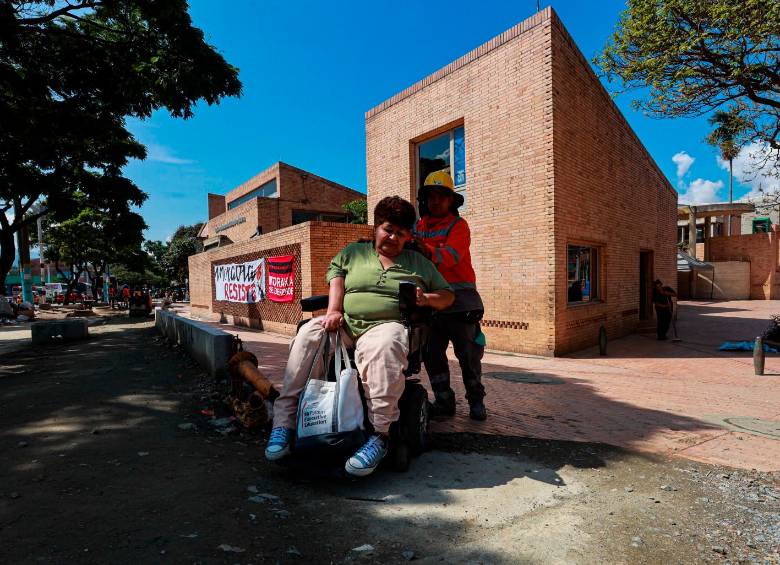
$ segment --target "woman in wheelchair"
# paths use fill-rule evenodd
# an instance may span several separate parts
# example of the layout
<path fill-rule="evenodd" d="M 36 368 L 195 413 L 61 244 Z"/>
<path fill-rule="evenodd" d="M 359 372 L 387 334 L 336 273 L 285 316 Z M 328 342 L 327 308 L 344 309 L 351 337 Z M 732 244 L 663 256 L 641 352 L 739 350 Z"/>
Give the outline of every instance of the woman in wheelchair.
<path fill-rule="evenodd" d="M 355 346 L 355 360 L 362 382 L 370 421 L 375 433 L 345 464 L 346 472 L 362 477 L 373 472 L 386 454 L 390 425 L 399 418 L 399 400 L 403 392 L 409 345 L 399 306 L 399 284 L 406 281 L 417 285 L 417 305 L 440 310 L 449 307 L 455 298 L 452 290 L 433 264 L 419 253 L 403 248 L 411 239 L 417 213 L 411 203 L 397 196 L 383 198 L 374 209 L 375 234 L 373 242 L 349 244 L 332 259 L 326 276 L 329 286 L 329 302 L 326 315 L 311 320 L 302 326 L 291 345 L 281 395 L 275 400 L 273 429 L 265 453 L 268 460 L 277 460 L 289 454 L 294 432 L 298 399 L 306 384 L 310 359 L 315 355 L 324 333 L 341 331 L 348 347 Z"/>

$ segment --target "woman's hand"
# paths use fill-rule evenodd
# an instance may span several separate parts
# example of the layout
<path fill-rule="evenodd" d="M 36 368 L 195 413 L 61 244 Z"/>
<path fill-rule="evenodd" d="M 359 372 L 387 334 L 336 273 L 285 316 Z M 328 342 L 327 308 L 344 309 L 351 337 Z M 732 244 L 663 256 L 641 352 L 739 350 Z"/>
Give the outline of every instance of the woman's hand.
<path fill-rule="evenodd" d="M 338 330 L 343 324 L 343 316 L 341 312 L 330 312 L 325 315 L 325 317 L 321 320 L 321 324 L 326 331 L 330 332 L 334 332 Z"/>
<path fill-rule="evenodd" d="M 455 296 L 453 292 L 446 290 L 442 290 L 426 293 L 419 287 L 417 287 L 416 301 L 417 307 L 429 307 L 438 310 L 443 310 L 449 307 L 454 301 Z"/>
<path fill-rule="evenodd" d="M 420 287 L 416 287 L 416 305 L 419 307 L 430 307 L 430 300 L 428 296 L 423 291 Z"/>

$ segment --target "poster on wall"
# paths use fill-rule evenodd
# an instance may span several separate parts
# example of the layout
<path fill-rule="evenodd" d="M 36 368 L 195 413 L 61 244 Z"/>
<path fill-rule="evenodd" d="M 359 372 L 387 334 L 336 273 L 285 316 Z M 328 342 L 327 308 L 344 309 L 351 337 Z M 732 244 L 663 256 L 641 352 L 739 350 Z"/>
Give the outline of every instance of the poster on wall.
<path fill-rule="evenodd" d="M 216 300 L 253 304 L 265 299 L 266 295 L 266 273 L 265 260 L 261 258 L 250 262 L 214 265 L 214 282 L 216 293 Z"/>
<path fill-rule="evenodd" d="M 268 299 L 275 302 L 289 302 L 293 301 L 294 295 L 294 276 L 293 255 L 271 257 L 267 258 L 268 264 L 267 293 Z"/>

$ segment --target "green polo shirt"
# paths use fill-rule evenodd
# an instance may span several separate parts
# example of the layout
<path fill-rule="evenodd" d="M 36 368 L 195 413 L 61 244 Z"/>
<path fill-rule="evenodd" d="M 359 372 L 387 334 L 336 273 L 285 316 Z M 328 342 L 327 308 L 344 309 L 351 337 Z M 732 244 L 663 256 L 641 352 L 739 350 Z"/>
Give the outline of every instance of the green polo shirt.
<path fill-rule="evenodd" d="M 327 283 L 337 277 L 345 277 L 344 317 L 345 323 L 352 336 L 357 337 L 371 328 L 382 323 L 392 321 L 402 321 L 399 306 L 399 282 L 404 281 L 412 282 L 427 292 L 452 289 L 433 264 L 422 255 L 414 251 L 404 250 L 395 259 L 396 263 L 388 268 L 384 269 L 374 248 L 373 242 L 351 244 L 342 249 L 332 260 L 326 275 Z"/>

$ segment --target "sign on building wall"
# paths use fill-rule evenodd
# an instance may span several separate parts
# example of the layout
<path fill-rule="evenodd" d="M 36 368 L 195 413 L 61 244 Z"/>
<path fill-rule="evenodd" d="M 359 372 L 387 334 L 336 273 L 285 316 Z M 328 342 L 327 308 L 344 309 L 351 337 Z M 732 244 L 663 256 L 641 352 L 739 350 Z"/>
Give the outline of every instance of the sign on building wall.
<path fill-rule="evenodd" d="M 266 293 L 266 274 L 265 259 L 261 258 L 250 262 L 214 265 L 214 282 L 216 294 L 216 300 L 253 304 L 265 299 Z"/>
<path fill-rule="evenodd" d="M 292 302 L 294 297 L 294 270 L 293 266 L 294 256 L 292 255 L 269 257 L 268 262 L 267 296 L 269 300 L 276 302 Z"/>

